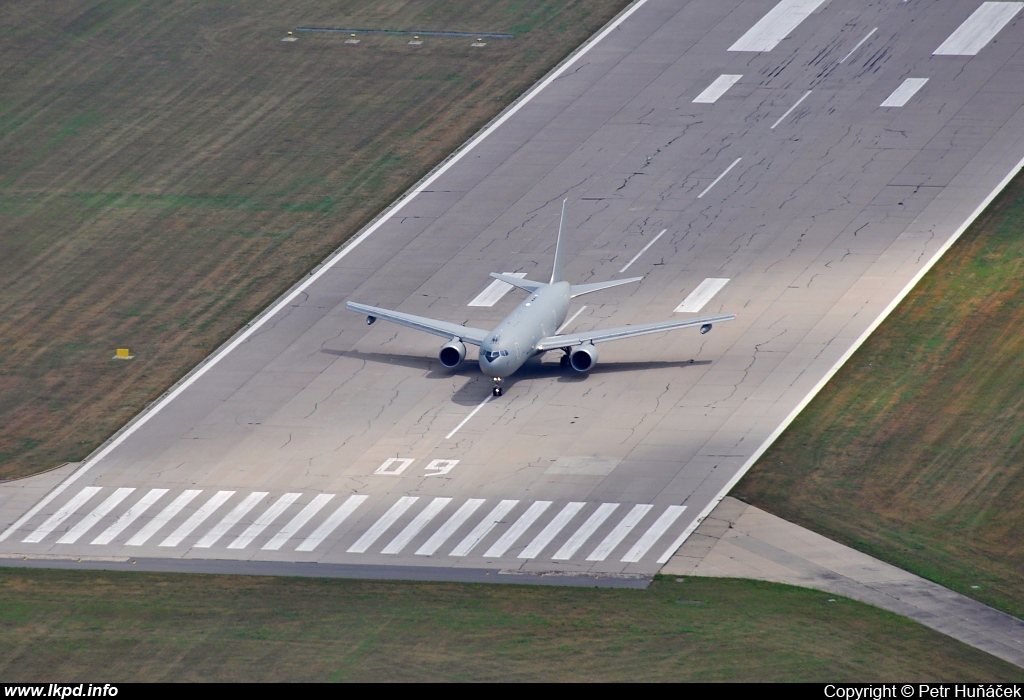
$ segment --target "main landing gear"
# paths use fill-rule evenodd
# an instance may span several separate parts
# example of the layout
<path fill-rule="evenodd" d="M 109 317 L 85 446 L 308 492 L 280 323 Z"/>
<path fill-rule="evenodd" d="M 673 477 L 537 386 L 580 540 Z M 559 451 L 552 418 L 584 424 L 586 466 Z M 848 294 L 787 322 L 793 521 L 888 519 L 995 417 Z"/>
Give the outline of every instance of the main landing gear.
<path fill-rule="evenodd" d="M 564 368 L 570 366 L 570 362 L 571 348 L 566 347 L 562 349 L 564 353 L 559 359 L 560 366 Z"/>

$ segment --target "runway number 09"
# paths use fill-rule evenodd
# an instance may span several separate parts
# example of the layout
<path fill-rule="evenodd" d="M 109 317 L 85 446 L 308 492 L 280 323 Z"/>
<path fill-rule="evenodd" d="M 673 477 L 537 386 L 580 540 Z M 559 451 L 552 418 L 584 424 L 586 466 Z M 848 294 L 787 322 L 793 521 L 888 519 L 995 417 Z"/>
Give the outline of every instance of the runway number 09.
<path fill-rule="evenodd" d="M 374 475 L 397 476 L 402 475 L 416 460 L 412 458 L 389 458 L 383 462 L 381 466 L 376 469 Z M 438 476 L 449 473 L 458 464 L 459 460 L 434 459 L 423 470 L 427 472 L 424 476 Z"/>

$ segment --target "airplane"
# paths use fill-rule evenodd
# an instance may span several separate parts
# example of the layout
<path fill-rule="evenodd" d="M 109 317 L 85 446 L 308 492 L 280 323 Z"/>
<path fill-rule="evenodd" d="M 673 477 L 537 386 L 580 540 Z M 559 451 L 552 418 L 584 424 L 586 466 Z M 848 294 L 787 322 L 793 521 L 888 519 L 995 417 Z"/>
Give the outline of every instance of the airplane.
<path fill-rule="evenodd" d="M 549 283 L 543 283 L 492 272 L 489 276 L 530 293 L 529 297 L 491 331 L 480 329 L 348 301 L 345 308 L 366 315 L 367 326 L 380 319 L 450 339 L 439 351 L 440 362 L 446 368 L 455 369 L 465 360 L 467 343 L 480 347 L 478 361 L 481 371 L 494 380 L 493 396 L 500 398 L 504 381 L 531 358 L 553 350 L 562 350 L 560 364 L 581 373 L 587 373 L 598 361 L 597 343 L 698 326 L 702 335 L 711 330 L 713 324 L 734 320 L 736 313 L 695 319 L 682 319 L 561 335 L 557 333 L 566 319 L 571 299 L 601 290 L 641 281 L 641 277 L 577 285 L 573 285 L 563 279 L 567 199 L 563 203 L 552 272 Z"/>

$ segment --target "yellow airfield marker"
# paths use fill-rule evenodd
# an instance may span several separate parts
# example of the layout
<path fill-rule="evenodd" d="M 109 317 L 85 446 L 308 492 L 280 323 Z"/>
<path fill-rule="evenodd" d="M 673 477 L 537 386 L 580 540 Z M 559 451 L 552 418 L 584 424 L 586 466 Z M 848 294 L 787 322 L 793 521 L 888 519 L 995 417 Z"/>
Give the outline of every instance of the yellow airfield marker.
<path fill-rule="evenodd" d="M 128 360 L 133 359 L 134 356 L 130 354 L 130 350 L 127 348 L 118 348 L 115 355 L 112 359 L 124 360 Z"/>

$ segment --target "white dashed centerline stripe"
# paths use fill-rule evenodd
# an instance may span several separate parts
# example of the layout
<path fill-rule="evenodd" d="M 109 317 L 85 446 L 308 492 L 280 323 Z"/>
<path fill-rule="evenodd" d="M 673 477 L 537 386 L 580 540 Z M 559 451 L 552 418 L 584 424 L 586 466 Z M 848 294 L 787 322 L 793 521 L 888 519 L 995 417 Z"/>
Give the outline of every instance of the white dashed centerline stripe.
<path fill-rule="evenodd" d="M 104 545 L 108 544 L 135 521 L 139 517 L 168 492 L 168 489 L 161 489 L 157 488 L 151 490 L 123 514 L 108 528 L 91 542 L 92 545 Z"/>
<path fill-rule="evenodd" d="M 441 526 L 414 554 L 421 556 L 429 556 L 434 554 L 440 546 L 456 532 L 486 500 L 484 499 L 469 499 Z"/>
<path fill-rule="evenodd" d="M 189 518 L 159 545 L 161 547 L 173 547 L 179 545 L 183 539 L 189 535 L 206 520 L 236 492 L 234 491 L 218 491 Z"/>
<path fill-rule="evenodd" d="M 721 174 L 698 195 L 697 200 L 703 197 L 738 164 L 742 160 L 741 156 L 732 162 Z"/>
<path fill-rule="evenodd" d="M 587 307 L 584 305 L 571 316 L 560 326 L 556 332 L 556 335 L 560 333 L 572 323 Z"/>
<path fill-rule="evenodd" d="M 552 501 L 535 501 L 522 515 L 484 554 L 484 558 L 500 558 L 551 505 Z"/>
<path fill-rule="evenodd" d="M 334 494 L 319 494 L 296 515 L 267 543 L 261 549 L 267 551 L 277 551 L 292 537 L 318 512 L 330 501 L 334 498 Z"/>
<path fill-rule="evenodd" d="M 233 527 L 253 508 L 268 495 L 268 492 L 253 492 L 237 505 L 216 525 L 209 531 L 196 543 L 195 548 L 210 548 Z"/>
<path fill-rule="evenodd" d="M 695 313 L 700 311 L 730 280 L 729 278 L 707 278 L 685 298 L 675 310 L 674 313 Z"/>
<path fill-rule="evenodd" d="M 369 496 L 363 495 L 352 495 L 330 516 L 303 541 L 300 545 L 296 547 L 296 551 L 311 551 L 316 547 L 351 515 Z"/>
<path fill-rule="evenodd" d="M 1023 2 L 985 2 L 967 19 L 934 51 L 934 55 L 975 55 L 989 43 L 1024 7 Z"/>
<path fill-rule="evenodd" d="M 769 52 L 791 33 L 807 17 L 824 4 L 827 0 L 782 0 L 727 50 L 732 51 Z"/>
<path fill-rule="evenodd" d="M 86 487 L 52 515 L 39 527 L 21 542 L 25 543 L 38 543 L 73 514 L 99 491 L 102 487 Z"/>
<path fill-rule="evenodd" d="M 876 32 L 877 32 L 878 28 L 876 27 L 871 30 L 867 35 L 858 42 L 845 57 L 838 62 L 841 64 L 843 63 L 851 56 Z"/>
<path fill-rule="evenodd" d="M 493 398 L 493 394 L 488 394 L 486 398 L 477 405 L 450 433 L 446 435 L 445 440 L 449 439 L 453 436 L 481 409 Z"/>
<path fill-rule="evenodd" d="M 150 521 L 125 544 L 132 546 L 140 546 L 144 544 L 157 532 L 172 519 L 195 498 L 200 494 L 203 490 L 186 490 L 154 518 Z"/>
<path fill-rule="evenodd" d="M 624 272 L 635 262 L 651 247 L 668 231 L 664 229 L 646 245 L 623 267 L 619 271 L 620 274 Z"/>
<path fill-rule="evenodd" d="M 656 521 L 647 530 L 621 560 L 623 562 L 638 562 L 647 552 L 664 534 L 669 527 L 676 521 L 686 508 L 685 506 L 672 505 L 668 507 Z"/>
<path fill-rule="evenodd" d="M 452 499 L 445 497 L 437 497 L 429 504 L 382 550 L 382 554 L 397 554 L 425 527 L 430 523 L 433 519 Z"/>
<path fill-rule="evenodd" d="M 133 487 L 123 487 L 117 489 L 98 506 L 83 518 L 62 537 L 58 540 L 58 544 L 73 544 L 134 491 Z"/>
<path fill-rule="evenodd" d="M 742 78 L 742 75 L 724 74 L 717 78 L 691 102 L 701 104 L 713 104 L 733 86 L 737 82 Z"/>
<path fill-rule="evenodd" d="M 814 90 L 809 90 L 800 98 L 780 117 L 771 125 L 770 129 L 773 130 L 795 110 Z"/>
<path fill-rule="evenodd" d="M 496 279 L 470 302 L 467 306 L 476 307 L 492 307 L 510 291 L 515 287 L 503 281 Z M 526 277 L 526 273 L 512 272 L 504 272 L 500 274 L 521 279 Z"/>
<path fill-rule="evenodd" d="M 928 78 L 908 78 L 899 86 L 898 86 L 888 98 L 880 104 L 880 107 L 902 107 L 928 82 Z"/>
<path fill-rule="evenodd" d="M 301 493 L 294 492 L 285 494 L 269 507 L 240 535 L 229 545 L 227 549 L 244 549 L 269 526 L 291 505 L 300 497 Z"/>
<path fill-rule="evenodd" d="M 621 542 L 654 506 L 650 504 L 636 504 L 619 523 L 612 530 L 587 558 L 587 561 L 604 561 L 607 557 Z"/>
<path fill-rule="evenodd" d="M 544 549 L 584 506 L 585 502 L 570 502 L 548 524 L 520 554 L 518 558 L 527 559 L 537 558 Z"/>
<path fill-rule="evenodd" d="M 493 528 L 518 504 L 519 500 L 502 500 L 456 547 L 448 556 L 467 556 Z"/>
<path fill-rule="evenodd" d="M 349 553 L 363 553 L 417 501 L 418 497 L 405 496 L 401 498 L 393 505 L 346 551 Z"/>
<path fill-rule="evenodd" d="M 603 523 L 618 507 L 619 503 L 602 503 L 595 511 L 562 546 L 552 557 L 553 560 L 566 560 L 571 558 L 578 550 L 594 533 Z"/>

